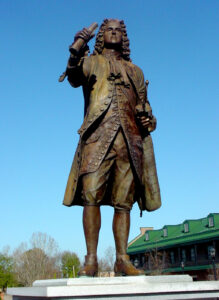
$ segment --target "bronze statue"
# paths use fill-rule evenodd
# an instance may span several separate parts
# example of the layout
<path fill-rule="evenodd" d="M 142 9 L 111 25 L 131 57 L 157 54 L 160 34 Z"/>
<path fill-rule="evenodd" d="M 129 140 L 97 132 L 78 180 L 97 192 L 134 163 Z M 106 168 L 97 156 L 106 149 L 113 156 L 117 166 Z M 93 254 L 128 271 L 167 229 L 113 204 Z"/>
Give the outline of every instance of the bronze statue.
<path fill-rule="evenodd" d="M 67 206 L 78 205 L 84 206 L 83 217 L 83 223 L 87 249 L 87 254 L 85 258 L 85 263 L 79 274 L 81 276 L 95 276 L 98 270 L 97 255 L 97 246 L 101 222 L 100 205 L 110 205 L 114 207 L 113 230 L 116 248 L 116 260 L 114 268 L 116 275 L 141 275 L 145 273 L 135 268 L 131 263 L 126 251 L 130 225 L 130 214 L 133 204 L 137 201 L 141 210 L 151 211 L 159 208 L 161 204 L 159 187 L 155 163 L 152 140 L 150 134 L 156 127 L 156 121 L 147 98 L 147 89 L 141 69 L 131 62 L 130 55 L 129 42 L 124 22 L 114 19 L 105 19 L 101 26 L 97 35 L 94 52 L 89 56 L 87 43 L 94 36 L 93 32 L 97 26 L 96 22 L 76 34 L 74 43 L 70 48 L 71 53 L 65 73 L 59 78 L 62 82 L 67 75 L 68 80 L 73 87 L 83 86 L 85 105 L 84 121 L 79 131 L 80 139 L 69 176 L 63 204 Z"/>

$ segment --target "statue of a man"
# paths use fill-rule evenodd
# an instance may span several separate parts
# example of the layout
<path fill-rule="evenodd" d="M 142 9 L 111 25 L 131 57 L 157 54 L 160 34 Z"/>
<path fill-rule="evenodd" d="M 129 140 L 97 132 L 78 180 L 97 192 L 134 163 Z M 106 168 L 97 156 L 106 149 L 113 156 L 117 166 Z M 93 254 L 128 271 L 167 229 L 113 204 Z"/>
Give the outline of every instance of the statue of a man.
<path fill-rule="evenodd" d="M 68 180 L 63 204 L 67 206 L 80 205 L 84 207 L 83 216 L 83 223 L 87 249 L 84 266 L 80 271 L 79 275 L 94 276 L 98 273 L 97 250 L 98 239 L 101 225 L 100 205 L 109 205 L 114 206 L 113 231 L 116 249 L 116 260 L 114 268 L 116 275 L 140 275 L 144 272 L 137 269 L 132 265 L 126 252 L 130 226 L 130 214 L 133 204 L 137 201 L 141 210 L 154 210 L 160 207 L 161 203 L 152 143 L 150 132 L 156 128 L 156 122 L 146 95 L 146 88 L 142 71 L 130 61 L 129 42 L 124 22 L 114 19 L 106 19 L 101 26 L 97 35 L 95 49 L 92 55 L 88 56 L 88 49 L 86 45 L 92 36 L 90 31 L 85 28 L 76 35 L 75 41 L 82 41 L 81 48 L 73 51 L 69 59 L 65 75 L 73 87 L 82 86 L 85 100 L 85 111 L 84 122 L 79 130 L 80 138 Z"/>

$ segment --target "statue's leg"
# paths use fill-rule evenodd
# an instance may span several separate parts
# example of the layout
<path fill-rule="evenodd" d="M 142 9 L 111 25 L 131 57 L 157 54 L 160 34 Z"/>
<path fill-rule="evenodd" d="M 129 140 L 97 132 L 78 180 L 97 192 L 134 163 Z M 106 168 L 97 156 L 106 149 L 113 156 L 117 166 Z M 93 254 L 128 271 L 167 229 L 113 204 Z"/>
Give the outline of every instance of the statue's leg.
<path fill-rule="evenodd" d="M 87 248 L 87 255 L 96 255 L 97 251 L 97 246 L 98 242 L 99 232 L 101 226 L 101 222 L 100 207 L 98 206 L 86 206 L 84 207 L 83 216 L 83 225 Z"/>
<path fill-rule="evenodd" d="M 79 276 L 96 276 L 98 272 L 97 253 L 97 249 L 99 234 L 99 232 L 101 225 L 100 205 L 101 205 L 105 194 L 110 173 L 110 169 L 113 163 L 113 157 L 115 156 L 111 151 L 106 158 L 99 167 L 97 171 L 87 174 L 82 177 L 83 195 L 84 201 L 83 224 L 86 243 L 87 249 L 87 254 L 85 257 L 85 263 L 83 267 L 79 272 Z"/>
<path fill-rule="evenodd" d="M 113 231 L 115 240 L 116 250 L 116 261 L 114 267 L 115 275 L 118 276 L 133 276 L 144 275 L 144 271 L 143 270 L 139 270 L 134 267 L 131 262 L 128 255 L 126 253 L 127 246 L 130 226 L 130 212 L 125 210 L 115 210 L 113 221 Z"/>
<path fill-rule="evenodd" d="M 126 255 L 127 244 L 128 240 L 130 225 L 130 212 L 123 210 L 117 211 L 119 210 L 115 210 L 113 221 L 113 232 L 115 241 L 116 249 L 116 253 L 118 256 L 125 255 Z"/>
<path fill-rule="evenodd" d="M 115 210 L 113 221 L 113 231 L 115 240 L 116 250 L 116 260 L 114 270 L 117 276 L 122 275 L 127 275 L 131 276 L 138 275 L 143 275 L 144 271 L 136 269 L 132 264 L 129 257 L 126 253 L 129 233 L 130 227 L 130 211 L 132 208 L 134 201 L 135 187 L 135 181 L 125 141 L 122 132 L 120 131 L 114 143 L 114 147 L 117 154 L 114 167 L 114 180 L 112 192 L 112 199 Z"/>
<path fill-rule="evenodd" d="M 97 253 L 97 248 L 99 235 L 99 231 L 101 226 L 101 222 L 100 207 L 98 206 L 84 206 L 83 217 L 83 224 L 86 243 L 87 249 L 87 254 L 85 257 L 85 262 L 84 267 L 80 270 L 79 275 L 80 276 L 96 276 L 98 272 Z"/>

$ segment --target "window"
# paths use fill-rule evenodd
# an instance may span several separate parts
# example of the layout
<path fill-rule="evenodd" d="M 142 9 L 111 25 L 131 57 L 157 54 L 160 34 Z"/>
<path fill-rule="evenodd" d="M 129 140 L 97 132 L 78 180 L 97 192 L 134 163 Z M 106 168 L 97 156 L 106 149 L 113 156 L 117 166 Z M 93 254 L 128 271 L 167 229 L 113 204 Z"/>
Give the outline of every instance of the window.
<path fill-rule="evenodd" d="M 189 232 L 189 224 L 188 223 L 184 223 L 184 231 L 185 233 Z"/>
<path fill-rule="evenodd" d="M 212 259 L 211 260 L 215 258 L 215 252 L 216 254 L 215 249 L 213 246 L 208 246 L 208 259 Z"/>
<path fill-rule="evenodd" d="M 186 250 L 184 249 L 182 249 L 182 261 L 185 262 L 186 260 Z"/>
<path fill-rule="evenodd" d="M 195 249 L 193 248 L 191 248 L 191 253 L 190 251 L 191 257 L 191 261 L 194 262 L 195 262 Z"/>
<path fill-rule="evenodd" d="M 168 236 L 167 228 L 164 228 L 163 231 L 163 236 L 166 237 Z"/>
<path fill-rule="evenodd" d="M 208 226 L 210 227 L 214 227 L 214 220 L 213 216 L 210 216 L 208 219 Z"/>
<path fill-rule="evenodd" d="M 171 264 L 175 264 L 175 258 L 174 253 L 172 250 L 170 253 L 170 258 Z"/>
<path fill-rule="evenodd" d="M 146 241 L 149 241 L 149 233 L 147 232 L 146 231 L 145 236 Z"/>

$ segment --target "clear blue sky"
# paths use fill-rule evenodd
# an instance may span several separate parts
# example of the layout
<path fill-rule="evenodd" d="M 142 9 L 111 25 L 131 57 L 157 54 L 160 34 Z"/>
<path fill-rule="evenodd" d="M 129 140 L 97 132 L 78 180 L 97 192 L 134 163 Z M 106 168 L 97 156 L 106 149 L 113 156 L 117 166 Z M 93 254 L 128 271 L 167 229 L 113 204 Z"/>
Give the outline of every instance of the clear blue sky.
<path fill-rule="evenodd" d="M 48 233 L 56 240 L 62 250 L 71 250 L 77 252 L 81 258 L 85 255 L 85 245 L 81 221 L 82 207 L 67 208 L 61 205 L 69 171 L 78 139 L 77 129 L 81 126 L 83 115 L 83 98 L 81 88 L 74 89 L 66 82 L 58 84 L 58 77 L 64 71 L 68 55 L 68 46 L 72 43 L 75 32 L 95 22 L 100 25 L 105 17 L 124 19 L 130 40 L 132 61 L 142 68 L 146 79 L 150 80 L 149 91 L 149 98 L 158 121 L 157 129 L 153 134 L 154 145 L 163 203 L 162 208 L 155 212 L 145 213 L 140 219 L 137 205 L 133 208 L 130 240 L 139 234 L 139 226 L 152 226 L 157 229 L 167 224 L 177 224 L 185 220 L 204 217 L 211 212 L 219 212 L 219 165 L 218 160 L 219 146 L 218 139 L 219 93 L 218 62 L 219 44 L 219 1 L 173 0 L 139 1 L 112 0 L 82 1 L 32 0 L 6 1 L 0 0 L 1 51 L 0 60 L 0 142 L 0 186 L 1 215 L 0 222 L 0 251 L 5 244 L 11 246 L 12 250 L 22 242 L 28 240 L 33 232 L 39 231 Z M 102 226 L 98 252 L 101 257 L 108 245 L 114 246 L 111 224 L 113 208 L 107 207 L 102 210 Z M 92 51 L 94 42 L 89 43 Z"/>

